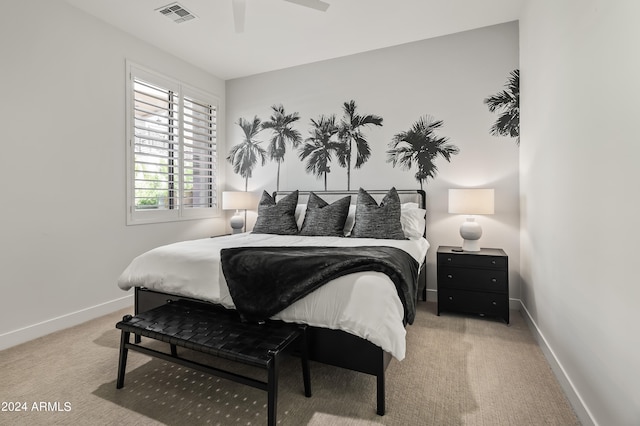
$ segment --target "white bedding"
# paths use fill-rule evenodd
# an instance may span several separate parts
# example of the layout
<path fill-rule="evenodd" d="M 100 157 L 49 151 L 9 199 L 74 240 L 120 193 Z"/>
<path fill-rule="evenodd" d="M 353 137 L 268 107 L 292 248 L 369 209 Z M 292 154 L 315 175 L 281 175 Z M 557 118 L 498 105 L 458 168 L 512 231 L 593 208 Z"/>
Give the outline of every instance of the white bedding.
<path fill-rule="evenodd" d="M 385 245 L 400 248 L 408 253 L 421 265 L 430 245 L 424 238 L 405 240 L 388 240 L 357 238 L 286 236 L 277 235 L 244 233 L 234 235 L 181 242 L 155 248 L 135 258 L 118 279 L 118 286 L 124 290 L 139 286 L 176 295 L 186 296 L 221 304 L 230 308 L 234 307 L 220 264 L 220 249 L 241 246 L 374 246 Z M 341 277 L 328 283 L 312 293 L 294 303 L 273 317 L 284 321 L 305 323 L 314 326 L 343 330 L 368 340 L 390 353 L 400 361 L 405 357 L 405 330 L 402 322 L 404 310 L 393 283 L 384 273 L 372 272 L 360 272 Z"/>

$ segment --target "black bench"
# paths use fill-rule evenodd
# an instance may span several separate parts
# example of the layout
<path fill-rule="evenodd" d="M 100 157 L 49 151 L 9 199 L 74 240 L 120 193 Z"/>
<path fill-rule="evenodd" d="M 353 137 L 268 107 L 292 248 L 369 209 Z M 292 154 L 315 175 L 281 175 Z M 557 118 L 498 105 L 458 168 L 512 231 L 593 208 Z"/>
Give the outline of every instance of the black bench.
<path fill-rule="evenodd" d="M 241 322 L 237 312 L 218 308 L 207 304 L 181 300 L 174 301 L 134 316 L 127 315 L 115 327 L 122 330 L 116 388 L 123 388 L 127 358 L 127 354 L 129 349 L 162 359 L 266 391 L 268 395 L 268 425 L 276 425 L 279 356 L 286 347 L 297 339 L 301 338 L 301 355 L 305 396 L 310 397 L 311 391 L 306 334 L 306 326 L 273 321 L 257 324 Z M 180 357 L 177 352 L 178 346 L 267 370 L 267 382 L 261 381 Z M 130 333 L 169 343 L 171 354 L 159 351 L 130 342 Z"/>

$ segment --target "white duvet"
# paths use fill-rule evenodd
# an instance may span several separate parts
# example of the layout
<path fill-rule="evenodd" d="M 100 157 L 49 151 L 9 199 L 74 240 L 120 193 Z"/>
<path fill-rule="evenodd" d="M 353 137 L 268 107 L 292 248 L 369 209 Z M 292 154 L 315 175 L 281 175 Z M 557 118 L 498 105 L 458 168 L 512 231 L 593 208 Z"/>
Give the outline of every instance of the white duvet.
<path fill-rule="evenodd" d="M 181 242 L 155 248 L 135 258 L 118 279 L 119 288 L 126 290 L 139 286 L 158 291 L 195 298 L 221 304 L 230 308 L 234 307 L 221 267 L 219 251 L 223 248 L 245 246 L 392 246 L 404 250 L 421 264 L 430 245 L 424 238 L 408 240 L 389 240 L 354 238 L 288 236 L 244 233 L 234 235 Z M 360 272 L 335 279 L 294 303 L 272 318 L 290 322 L 305 323 L 314 326 L 342 330 L 368 340 L 390 353 L 399 360 L 404 359 L 406 350 L 405 339 L 406 332 L 402 322 L 404 311 L 394 284 L 385 274 L 377 272 Z"/>

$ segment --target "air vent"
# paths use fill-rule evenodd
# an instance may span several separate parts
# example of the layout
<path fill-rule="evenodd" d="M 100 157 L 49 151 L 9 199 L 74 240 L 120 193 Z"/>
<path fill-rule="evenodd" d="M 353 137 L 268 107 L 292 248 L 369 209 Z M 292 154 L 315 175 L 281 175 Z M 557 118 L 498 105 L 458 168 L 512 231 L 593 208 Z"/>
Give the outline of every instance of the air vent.
<path fill-rule="evenodd" d="M 194 19 L 196 15 L 194 15 L 178 3 L 173 3 L 162 7 L 156 10 L 176 23 L 180 23 L 188 21 Z"/>

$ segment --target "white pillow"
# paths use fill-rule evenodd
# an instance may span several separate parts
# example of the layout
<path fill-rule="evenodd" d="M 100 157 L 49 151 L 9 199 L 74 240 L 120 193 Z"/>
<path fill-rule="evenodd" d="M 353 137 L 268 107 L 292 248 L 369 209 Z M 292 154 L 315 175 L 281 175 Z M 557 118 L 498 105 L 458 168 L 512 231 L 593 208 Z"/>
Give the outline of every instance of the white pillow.
<path fill-rule="evenodd" d="M 411 209 L 415 209 L 419 208 L 419 207 L 418 203 L 412 202 L 407 202 L 409 203 L 405 203 L 401 204 L 401 209 L 406 210 Z"/>
<path fill-rule="evenodd" d="M 401 215 L 400 220 L 403 231 L 406 237 L 410 239 L 415 239 L 423 237 L 425 231 L 426 221 L 425 217 L 426 215 L 426 210 L 419 208 L 417 203 L 405 203 L 401 205 Z"/>
<path fill-rule="evenodd" d="M 355 223 L 355 216 L 356 206 L 355 204 L 351 204 L 349 208 L 348 214 L 345 222 L 344 229 L 344 234 L 345 236 L 349 236 L 352 230 Z"/>
<path fill-rule="evenodd" d="M 306 215 L 306 211 L 307 205 L 305 204 L 298 204 L 296 207 L 294 215 L 297 225 L 298 229 L 301 229 Z"/>

